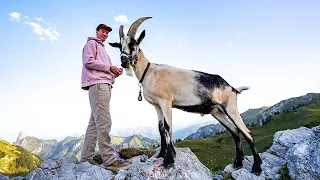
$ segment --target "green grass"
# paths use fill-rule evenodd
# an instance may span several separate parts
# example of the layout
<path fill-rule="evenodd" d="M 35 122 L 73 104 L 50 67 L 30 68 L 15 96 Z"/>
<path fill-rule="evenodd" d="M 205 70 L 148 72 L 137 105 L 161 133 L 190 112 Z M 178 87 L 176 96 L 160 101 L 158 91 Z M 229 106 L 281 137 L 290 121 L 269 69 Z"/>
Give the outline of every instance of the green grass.
<path fill-rule="evenodd" d="M 281 113 L 271 117 L 268 123 L 261 127 L 249 127 L 253 135 L 256 147 L 259 153 L 265 151 L 271 147 L 273 140 L 273 135 L 278 131 L 290 129 L 295 129 L 302 126 L 308 127 L 308 128 L 320 125 L 320 99 L 314 104 L 310 105 L 301 107 L 291 112 Z M 235 148 L 235 144 L 231 134 L 227 132 L 215 136 L 197 140 L 187 140 L 175 143 L 175 147 L 189 147 L 196 155 L 199 159 L 206 167 L 210 169 L 212 173 L 216 173 L 224 169 L 226 165 L 233 163 L 234 159 L 236 156 Z M 246 141 L 242 141 L 245 155 L 252 155 L 249 147 Z"/>
<path fill-rule="evenodd" d="M 283 165 L 278 172 L 278 173 L 280 176 L 279 180 L 291 180 L 290 176 L 289 175 L 289 171 L 287 167 L 287 165 Z"/>
<path fill-rule="evenodd" d="M 9 143 L 0 139 L 0 173 L 10 177 L 19 176 L 24 176 L 28 174 L 31 171 L 39 166 L 43 161 L 40 157 L 29 152 L 23 148 L 19 146 L 12 145 Z"/>

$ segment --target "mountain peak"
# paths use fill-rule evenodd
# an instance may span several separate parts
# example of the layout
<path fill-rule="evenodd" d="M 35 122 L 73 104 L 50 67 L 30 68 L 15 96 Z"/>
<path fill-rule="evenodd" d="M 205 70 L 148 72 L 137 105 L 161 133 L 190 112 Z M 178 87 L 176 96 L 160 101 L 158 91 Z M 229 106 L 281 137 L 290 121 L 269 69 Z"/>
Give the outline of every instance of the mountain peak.
<path fill-rule="evenodd" d="M 27 134 L 23 132 L 20 132 L 17 138 L 16 142 L 20 141 L 26 137 L 27 137 Z"/>

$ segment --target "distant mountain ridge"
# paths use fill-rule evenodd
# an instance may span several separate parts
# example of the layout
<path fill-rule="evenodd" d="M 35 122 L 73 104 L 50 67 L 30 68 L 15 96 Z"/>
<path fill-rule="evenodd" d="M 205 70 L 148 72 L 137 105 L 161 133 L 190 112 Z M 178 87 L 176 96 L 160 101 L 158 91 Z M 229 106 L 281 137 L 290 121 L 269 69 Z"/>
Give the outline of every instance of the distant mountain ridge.
<path fill-rule="evenodd" d="M 241 116 L 247 126 L 261 126 L 268 122 L 270 117 L 283 112 L 290 112 L 302 106 L 306 106 L 314 103 L 320 100 L 320 93 L 309 93 L 307 94 L 302 96 L 290 98 L 286 100 L 283 100 L 276 104 L 270 107 L 265 107 L 254 109 L 250 109 L 241 114 Z M 199 139 L 211 136 L 213 136 L 226 131 L 226 129 L 219 123 L 217 124 L 212 124 L 199 128 L 197 132 L 189 135 L 189 136 L 184 139 L 186 140 Z"/>
<path fill-rule="evenodd" d="M 67 137 L 59 142 L 56 140 L 45 140 L 39 139 L 35 137 L 29 136 L 24 135 L 24 133 L 20 133 L 14 145 L 20 146 L 24 148 L 30 152 L 36 154 L 45 159 L 51 159 L 57 156 L 63 156 L 67 158 L 71 158 L 76 157 L 79 161 L 81 154 L 81 150 L 83 145 L 84 139 L 84 135 L 77 137 Z M 111 140 L 112 144 L 121 148 L 124 147 L 131 147 L 144 149 L 153 147 L 154 145 L 158 145 L 159 143 L 158 141 L 139 135 L 132 135 L 134 136 L 125 137 L 111 136 Z M 96 151 L 98 151 L 98 147 L 96 147 Z"/>

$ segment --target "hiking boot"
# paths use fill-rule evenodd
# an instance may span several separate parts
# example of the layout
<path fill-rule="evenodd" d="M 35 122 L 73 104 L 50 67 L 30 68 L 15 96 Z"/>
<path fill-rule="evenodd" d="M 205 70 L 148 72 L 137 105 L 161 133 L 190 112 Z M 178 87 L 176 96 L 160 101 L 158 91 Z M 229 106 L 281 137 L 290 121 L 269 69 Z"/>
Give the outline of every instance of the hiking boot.
<path fill-rule="evenodd" d="M 118 171 L 122 169 L 124 169 L 125 170 L 130 168 L 131 166 L 131 164 L 127 163 L 122 160 L 117 160 L 115 161 L 111 164 L 109 166 L 105 167 L 105 169 L 113 171 Z"/>
<path fill-rule="evenodd" d="M 91 159 L 83 161 L 80 162 L 82 163 L 83 162 L 87 162 L 91 164 L 92 165 L 99 165 L 95 160 Z"/>

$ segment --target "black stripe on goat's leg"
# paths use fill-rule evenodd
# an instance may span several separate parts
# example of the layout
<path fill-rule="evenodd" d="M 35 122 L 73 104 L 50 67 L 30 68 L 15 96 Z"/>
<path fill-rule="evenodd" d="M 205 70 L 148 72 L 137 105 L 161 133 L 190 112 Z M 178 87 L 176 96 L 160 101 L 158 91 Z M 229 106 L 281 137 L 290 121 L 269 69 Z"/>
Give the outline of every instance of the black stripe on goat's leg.
<path fill-rule="evenodd" d="M 159 155 L 158 153 L 157 158 L 161 158 L 160 157 L 164 158 L 165 156 L 167 147 L 166 142 L 165 133 L 164 122 L 164 118 L 161 110 L 159 106 L 155 106 L 156 111 L 158 116 L 158 127 L 161 139 L 160 150 L 161 148 Z"/>
<path fill-rule="evenodd" d="M 253 139 L 252 140 L 247 137 L 244 134 L 244 136 L 250 147 L 254 158 L 254 163 L 252 167 L 252 173 L 255 173 L 256 175 L 260 175 L 262 170 L 260 165 L 262 164 L 262 161 L 255 147 Z"/>
<path fill-rule="evenodd" d="M 169 167 L 173 165 L 174 163 L 174 157 L 176 153 L 175 152 L 170 135 L 170 127 L 167 122 L 165 118 L 164 117 L 164 122 L 165 134 L 167 150 L 164 158 L 164 165 L 165 167 Z"/>
<path fill-rule="evenodd" d="M 165 156 L 167 147 L 165 133 L 165 129 L 163 121 L 163 119 L 161 120 L 159 120 L 158 126 L 161 139 L 161 148 L 160 152 L 157 157 L 158 158 L 162 157 L 163 159 Z"/>
<path fill-rule="evenodd" d="M 233 164 L 236 167 L 242 167 L 243 165 L 242 160 L 243 162 L 244 156 L 241 140 L 239 133 L 237 134 L 231 133 L 235 141 L 236 147 L 236 158 Z"/>

